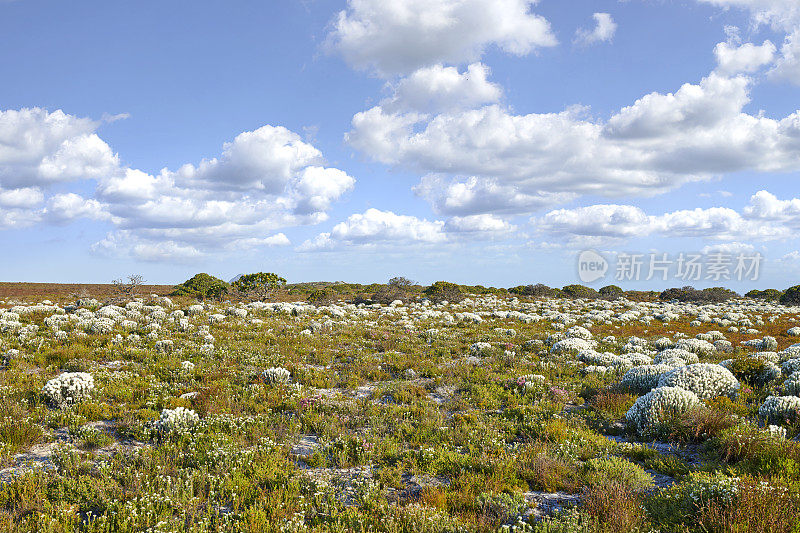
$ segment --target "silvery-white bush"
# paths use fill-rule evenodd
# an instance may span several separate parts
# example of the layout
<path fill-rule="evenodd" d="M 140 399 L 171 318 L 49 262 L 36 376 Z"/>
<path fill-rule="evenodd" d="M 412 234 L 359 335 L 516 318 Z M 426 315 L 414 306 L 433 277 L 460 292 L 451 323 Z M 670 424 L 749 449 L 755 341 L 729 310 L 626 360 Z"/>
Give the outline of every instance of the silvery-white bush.
<path fill-rule="evenodd" d="M 490 343 L 482 342 L 477 342 L 470 345 L 470 354 L 476 356 L 483 356 L 488 355 L 492 352 L 492 347 Z"/>
<path fill-rule="evenodd" d="M 673 414 L 680 414 L 700 405 L 700 401 L 694 393 L 678 387 L 659 387 L 638 398 L 626 414 L 626 419 L 637 431 L 641 435 L 646 436 L 657 430 L 659 425 L 665 421 L 664 417 Z"/>
<path fill-rule="evenodd" d="M 702 363 L 697 363 L 683 367 L 679 367 L 659 377 L 659 387 L 678 387 L 691 392 L 701 399 L 709 399 L 721 396 L 732 396 L 739 388 L 739 383 L 735 376 L 726 368 L 718 364 Z"/>
<path fill-rule="evenodd" d="M 155 423 L 157 428 L 165 432 L 188 430 L 194 426 L 199 422 L 199 417 L 195 411 L 182 407 L 178 407 L 174 409 L 166 409 L 162 410 L 159 420 Z"/>
<path fill-rule="evenodd" d="M 594 341 L 577 338 L 565 338 L 567 339 L 560 340 L 551 346 L 551 353 L 569 353 L 571 352 L 578 353 L 585 350 L 593 350 L 596 346 L 596 342 Z"/>
<path fill-rule="evenodd" d="M 278 384 L 283 383 L 287 383 L 290 378 L 291 373 L 287 369 L 280 367 L 270 367 L 263 371 L 262 375 L 262 379 L 267 383 L 274 383 Z"/>
<path fill-rule="evenodd" d="M 42 391 L 45 397 L 52 403 L 60 407 L 73 404 L 88 398 L 95 387 L 94 383 L 94 379 L 91 374 L 84 372 L 65 372 L 47 382 Z"/>
<path fill-rule="evenodd" d="M 800 396 L 800 372 L 795 372 L 788 377 L 788 379 L 784 381 L 783 386 L 783 391 L 784 395 L 789 396 Z"/>
<path fill-rule="evenodd" d="M 715 351 L 714 345 L 707 341 L 699 339 L 680 339 L 676 344 L 676 348 L 688 351 L 700 355 L 709 355 Z"/>
<path fill-rule="evenodd" d="M 794 420 L 800 410 L 800 399 L 796 396 L 768 396 L 759 409 L 759 416 L 768 422 L 773 423 L 780 423 L 786 420 Z"/>
<path fill-rule="evenodd" d="M 665 349 L 657 353 L 653 359 L 653 363 L 656 364 L 666 363 L 668 361 L 682 361 L 682 364 L 693 364 L 699 362 L 698 355 L 685 349 L 674 348 L 670 349 Z"/>
<path fill-rule="evenodd" d="M 672 340 L 666 337 L 662 337 L 655 341 L 654 344 L 655 348 L 659 350 L 663 350 L 675 346 Z"/>
<path fill-rule="evenodd" d="M 620 356 L 607 352 L 602 353 L 592 350 L 584 350 L 579 353 L 577 357 L 578 360 L 591 365 L 598 365 L 606 367 L 611 366 L 631 366 L 626 359 Z"/>
<path fill-rule="evenodd" d="M 589 330 L 583 327 L 579 326 L 573 326 L 566 331 L 565 334 L 567 338 L 575 338 L 587 340 L 592 340 L 593 336 Z"/>
<path fill-rule="evenodd" d="M 800 358 L 796 358 L 794 359 L 790 359 L 786 361 L 781 365 L 783 373 L 787 375 L 790 375 L 796 372 L 800 371 Z"/>
<path fill-rule="evenodd" d="M 673 366 L 662 364 L 656 364 L 654 365 L 647 365 L 637 366 L 632 368 L 626 372 L 621 381 L 621 386 L 641 393 L 645 393 L 658 386 L 659 377 L 664 374 L 673 370 Z"/>

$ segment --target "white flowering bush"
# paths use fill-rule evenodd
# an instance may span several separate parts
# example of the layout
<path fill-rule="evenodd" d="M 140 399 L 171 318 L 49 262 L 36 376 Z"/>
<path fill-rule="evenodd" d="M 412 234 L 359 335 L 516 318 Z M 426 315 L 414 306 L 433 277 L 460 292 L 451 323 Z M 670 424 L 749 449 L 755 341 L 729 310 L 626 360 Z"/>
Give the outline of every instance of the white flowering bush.
<path fill-rule="evenodd" d="M 734 502 L 738 496 L 740 479 L 736 477 L 730 477 L 718 472 L 711 473 L 703 472 L 691 472 L 687 480 L 682 483 L 680 488 L 692 503 L 696 505 L 702 503 L 708 504 L 709 502 L 713 502 L 719 505 L 728 505 Z"/>
<path fill-rule="evenodd" d="M 641 436 L 647 436 L 659 431 L 660 427 L 670 416 L 682 414 L 700 405 L 700 400 L 694 393 L 681 388 L 665 386 L 657 388 L 638 398 L 631 408 L 626 412 L 626 419 L 636 430 Z"/>
<path fill-rule="evenodd" d="M 741 386 L 735 376 L 726 368 L 718 364 L 702 363 L 697 363 L 675 369 L 659 377 L 659 387 L 679 387 L 685 390 L 693 392 L 699 399 L 709 399 L 721 396 L 732 396 Z"/>
<path fill-rule="evenodd" d="M 290 371 L 282 367 L 270 367 L 263 371 L 262 376 L 263 381 L 267 383 L 274 384 L 280 384 L 287 383 L 291 377 Z"/>
<path fill-rule="evenodd" d="M 199 421 L 199 417 L 195 411 L 182 407 L 178 407 L 174 409 L 163 409 L 159 419 L 156 423 L 156 427 L 160 430 L 167 433 L 185 431 L 195 426 Z"/>
<path fill-rule="evenodd" d="M 562 340 L 561 340 L 552 345 L 551 349 L 551 353 L 557 354 L 562 353 L 578 353 L 587 350 L 593 350 L 597 343 L 594 341 L 577 338 L 567 338 Z"/>
<path fill-rule="evenodd" d="M 597 365 L 606 367 L 613 366 L 618 366 L 629 365 L 628 361 L 623 357 L 607 352 L 602 353 L 592 350 L 586 350 L 580 352 L 577 357 L 578 360 L 591 365 Z"/>
<path fill-rule="evenodd" d="M 84 372 L 65 372 L 47 382 L 43 388 L 42 392 L 49 402 L 60 407 L 77 403 L 89 397 L 95 388 L 94 379 L 91 374 Z"/>
<path fill-rule="evenodd" d="M 593 336 L 589 330 L 581 326 L 573 326 L 566 331 L 565 334 L 567 338 L 575 338 L 587 340 L 592 340 Z"/>
<path fill-rule="evenodd" d="M 784 362 L 781 366 L 783 373 L 787 375 L 790 375 L 796 372 L 800 371 L 800 358 L 796 358 L 794 359 L 790 359 Z"/>
<path fill-rule="evenodd" d="M 471 345 L 469 350 L 471 355 L 480 357 L 481 356 L 491 355 L 492 348 L 491 344 L 486 342 L 476 342 Z"/>
<path fill-rule="evenodd" d="M 652 365 L 635 366 L 626 372 L 621 381 L 621 386 L 628 389 L 641 393 L 646 393 L 658 386 L 659 377 L 664 374 L 673 370 L 673 367 L 665 364 L 656 364 Z"/>
<path fill-rule="evenodd" d="M 674 346 L 674 342 L 670 339 L 666 337 L 662 337 L 654 342 L 655 349 L 662 350 L 670 348 Z"/>
<path fill-rule="evenodd" d="M 670 349 L 665 349 L 657 353 L 653 359 L 653 364 L 660 364 L 670 362 L 679 362 L 684 365 L 698 363 L 699 359 L 696 353 L 691 352 L 684 349 L 674 348 Z"/>
<path fill-rule="evenodd" d="M 792 374 L 786 379 L 783 383 L 782 389 L 785 396 L 800 396 L 800 371 Z"/>
<path fill-rule="evenodd" d="M 779 424 L 788 420 L 793 421 L 797 416 L 800 411 L 800 399 L 796 396 L 768 396 L 759 409 L 759 416 L 769 423 L 775 423 Z"/>
<path fill-rule="evenodd" d="M 768 425 L 765 429 L 769 435 L 778 439 L 785 439 L 787 435 L 787 431 L 785 427 L 776 425 Z"/>
<path fill-rule="evenodd" d="M 688 351 L 698 355 L 706 356 L 709 355 L 715 351 L 714 345 L 707 341 L 699 339 L 680 339 L 676 344 L 676 348 Z"/>

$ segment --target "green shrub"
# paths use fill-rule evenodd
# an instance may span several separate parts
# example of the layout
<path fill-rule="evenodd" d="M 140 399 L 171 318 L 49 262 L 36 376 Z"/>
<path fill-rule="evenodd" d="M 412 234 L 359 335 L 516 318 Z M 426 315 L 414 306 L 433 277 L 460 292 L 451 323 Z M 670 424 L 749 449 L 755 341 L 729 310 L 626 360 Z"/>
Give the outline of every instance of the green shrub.
<path fill-rule="evenodd" d="M 453 303 L 461 302 L 465 297 L 465 296 L 460 287 L 454 283 L 443 281 L 437 281 L 423 292 L 427 297 L 436 302 L 447 301 Z"/>
<path fill-rule="evenodd" d="M 786 305 L 792 305 L 790 306 L 800 305 L 800 285 L 796 285 L 786 290 L 780 298 L 779 300 L 781 304 Z"/>
<path fill-rule="evenodd" d="M 784 292 L 776 289 L 771 289 L 759 290 L 755 289 L 746 293 L 745 296 L 749 298 L 758 299 L 769 301 L 779 301 Z"/>
<path fill-rule="evenodd" d="M 742 357 L 734 360 L 728 367 L 731 372 L 738 380 L 743 381 L 751 385 L 757 384 L 761 381 L 761 377 L 765 369 L 765 363 L 761 360 L 750 357 Z"/>
<path fill-rule="evenodd" d="M 618 484 L 633 492 L 638 492 L 651 488 L 653 484 L 652 477 L 640 466 L 628 460 L 614 456 L 605 458 L 591 458 L 584 464 L 584 474 L 587 484 L 591 486 L 602 486 L 614 483 Z"/>
<path fill-rule="evenodd" d="M 687 286 L 680 288 L 671 288 L 666 290 L 659 294 L 659 300 L 666 301 L 676 300 L 684 302 L 707 302 L 711 303 L 718 302 L 722 302 L 740 296 L 733 291 L 723 287 L 715 287 L 698 290 L 691 286 Z"/>
<path fill-rule="evenodd" d="M 186 296 L 195 297 L 203 300 L 206 298 L 217 298 L 228 292 L 229 285 L 222 280 L 205 273 L 199 273 L 183 283 L 175 287 L 171 294 L 174 296 Z"/>
<path fill-rule="evenodd" d="M 574 285 L 569 285 L 562 288 L 562 292 L 565 297 L 574 299 L 581 298 L 593 299 L 600 296 L 598 292 L 594 289 L 583 285 L 573 284 Z"/>
<path fill-rule="evenodd" d="M 244 275 L 238 278 L 232 285 L 234 289 L 246 295 L 251 295 L 261 300 L 266 300 L 273 296 L 277 290 L 285 287 L 287 280 L 274 273 L 259 272 Z"/>
<path fill-rule="evenodd" d="M 325 305 L 331 303 L 335 297 L 335 293 L 331 290 L 327 288 L 321 288 L 315 290 L 311 292 L 307 298 L 307 302 L 317 305 Z"/>

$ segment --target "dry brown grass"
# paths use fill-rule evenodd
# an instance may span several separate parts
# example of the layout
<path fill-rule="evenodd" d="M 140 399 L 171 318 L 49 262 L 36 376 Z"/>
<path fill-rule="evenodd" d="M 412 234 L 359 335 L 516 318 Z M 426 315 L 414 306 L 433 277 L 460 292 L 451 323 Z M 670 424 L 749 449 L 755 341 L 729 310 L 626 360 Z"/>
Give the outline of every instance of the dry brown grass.
<path fill-rule="evenodd" d="M 30 298 L 59 300 L 79 296 L 93 297 L 99 299 L 110 297 L 116 295 L 116 287 L 112 284 L 42 283 L 14 282 L 0 282 L 0 299 L 13 298 Z M 156 294 L 160 296 L 168 295 L 173 289 L 174 285 L 142 285 L 139 290 L 140 295 Z"/>
<path fill-rule="evenodd" d="M 762 483 L 752 479 L 746 479 L 740 483 L 738 496 L 735 503 L 729 506 L 711 505 L 701 506 L 696 515 L 697 523 L 701 530 L 710 533 L 792 533 L 797 531 L 800 526 L 800 517 L 797 512 L 797 507 L 800 502 L 797 492 L 783 483 Z"/>
<path fill-rule="evenodd" d="M 596 520 L 596 530 L 600 533 L 627 533 L 641 530 L 646 524 L 645 514 L 638 497 L 623 485 L 616 483 L 610 483 L 584 489 L 583 497 L 583 509 Z"/>

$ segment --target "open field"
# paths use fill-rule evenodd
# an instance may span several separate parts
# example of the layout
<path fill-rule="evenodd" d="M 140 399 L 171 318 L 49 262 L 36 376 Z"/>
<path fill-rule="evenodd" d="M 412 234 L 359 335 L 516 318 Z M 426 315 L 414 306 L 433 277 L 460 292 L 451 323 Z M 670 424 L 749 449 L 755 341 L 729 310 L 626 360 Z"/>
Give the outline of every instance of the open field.
<path fill-rule="evenodd" d="M 109 297 L 115 294 L 115 286 L 111 284 L 75 284 L 53 283 L 5 282 L 0 282 L 0 299 L 19 298 L 36 298 L 43 299 L 47 298 L 59 300 L 84 296 L 90 296 L 101 299 Z M 169 294 L 173 290 L 173 285 L 141 285 L 142 294 L 156 294 L 161 296 Z"/>
<path fill-rule="evenodd" d="M 6 297 L 0 303 L 0 461 L 0 531 L 338 531 L 437 532 L 797 531 L 800 524 L 800 445 L 797 441 L 800 383 L 799 308 L 742 298 L 714 304 L 471 295 L 459 303 L 434 302 L 418 297 L 389 305 L 287 302 L 199 303 L 189 299 L 147 298 L 114 307 L 86 298 L 63 305 L 20 305 Z"/>

